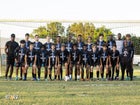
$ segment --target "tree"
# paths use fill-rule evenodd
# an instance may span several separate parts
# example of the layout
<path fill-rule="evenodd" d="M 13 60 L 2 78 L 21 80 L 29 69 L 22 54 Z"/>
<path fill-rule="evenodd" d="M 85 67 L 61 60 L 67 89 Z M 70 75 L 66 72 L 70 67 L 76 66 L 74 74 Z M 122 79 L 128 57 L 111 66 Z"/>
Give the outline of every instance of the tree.
<path fill-rule="evenodd" d="M 58 35 L 63 35 L 64 33 L 65 27 L 61 25 L 63 24 L 59 22 L 52 22 L 48 24 L 47 25 L 47 30 L 48 34 L 53 38 L 51 39 L 56 39 L 54 38 Z"/>
<path fill-rule="evenodd" d="M 35 34 L 39 35 L 39 37 L 43 38 L 47 36 L 48 34 L 47 30 L 45 26 L 42 26 L 38 27 L 38 28 L 33 30 L 32 34 L 34 35 Z"/>

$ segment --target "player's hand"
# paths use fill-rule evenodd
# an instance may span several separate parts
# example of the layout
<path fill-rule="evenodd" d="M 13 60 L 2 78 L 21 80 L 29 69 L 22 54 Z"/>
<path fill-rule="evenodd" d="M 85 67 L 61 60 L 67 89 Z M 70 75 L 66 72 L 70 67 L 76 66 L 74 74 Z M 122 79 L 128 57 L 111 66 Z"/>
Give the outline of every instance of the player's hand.
<path fill-rule="evenodd" d="M 27 66 L 29 65 L 25 64 L 25 68 L 29 67 Z"/>
<path fill-rule="evenodd" d="M 33 67 L 36 68 L 36 64 L 33 64 Z"/>
<path fill-rule="evenodd" d="M 110 65 L 109 63 L 109 67 L 112 67 L 111 63 Z"/>

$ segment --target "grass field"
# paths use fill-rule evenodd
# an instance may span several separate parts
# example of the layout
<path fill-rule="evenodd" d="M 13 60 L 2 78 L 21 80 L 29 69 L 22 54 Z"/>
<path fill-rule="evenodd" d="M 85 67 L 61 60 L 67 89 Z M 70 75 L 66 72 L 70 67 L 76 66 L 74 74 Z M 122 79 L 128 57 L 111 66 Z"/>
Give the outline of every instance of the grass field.
<path fill-rule="evenodd" d="M 3 76 L 0 79 L 0 105 L 140 105 L 140 68 L 136 67 L 135 68 L 134 77 L 135 75 L 134 81 L 76 81 L 78 82 L 72 81 L 67 81 L 69 82 L 61 81 L 50 81 L 46 82 L 42 80 L 43 81 L 30 81 L 30 76 L 28 80 L 29 81 L 14 81 L 16 80 L 9 81 L 5 81 Z M 4 97 L 8 95 L 12 96 L 14 95 L 18 95 L 18 99 L 16 100 L 15 100 L 11 97 L 9 100 Z M 2 75 L 4 74 L 2 71 Z"/>

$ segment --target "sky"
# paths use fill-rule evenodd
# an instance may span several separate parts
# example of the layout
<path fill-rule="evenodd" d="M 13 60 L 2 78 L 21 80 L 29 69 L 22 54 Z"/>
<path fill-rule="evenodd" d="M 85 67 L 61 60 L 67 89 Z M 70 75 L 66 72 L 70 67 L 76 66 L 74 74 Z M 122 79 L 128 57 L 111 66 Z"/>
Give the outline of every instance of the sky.
<path fill-rule="evenodd" d="M 139 0 L 0 0 L 0 19 L 20 19 L 18 20 L 27 19 L 31 19 L 38 20 L 36 19 L 55 20 L 68 20 L 72 21 L 73 20 L 83 21 L 102 20 L 100 21 L 107 20 L 140 20 L 140 16 L 139 12 L 140 8 L 139 4 Z M 32 28 L 19 27 L 0 23 L 0 27 L 1 37 L 2 35 L 5 37 L 10 35 L 8 34 L 15 32 L 16 34 L 20 34 L 20 35 L 25 34 L 25 32 L 31 32 Z M 139 29 L 140 31 L 140 27 L 135 27 L 137 28 L 132 30 L 137 34 L 140 34 Z M 131 32 L 130 29 L 125 29 L 125 33 L 127 30 Z M 116 30 L 115 31 L 117 34 Z"/>

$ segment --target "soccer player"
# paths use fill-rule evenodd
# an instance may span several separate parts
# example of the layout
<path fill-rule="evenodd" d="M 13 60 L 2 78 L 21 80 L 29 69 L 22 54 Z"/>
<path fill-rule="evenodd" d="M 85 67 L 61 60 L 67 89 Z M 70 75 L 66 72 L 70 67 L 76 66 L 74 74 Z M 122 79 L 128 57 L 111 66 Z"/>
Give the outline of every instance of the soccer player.
<path fill-rule="evenodd" d="M 88 37 L 87 46 L 87 50 L 88 52 L 92 51 L 92 45 L 91 40 L 92 42 L 92 37 Z"/>
<path fill-rule="evenodd" d="M 36 50 L 37 56 L 37 62 L 36 63 L 38 64 L 36 64 L 38 71 L 38 82 L 40 79 L 41 69 L 40 65 L 41 65 L 39 61 L 40 57 L 39 52 L 41 48 L 42 44 L 39 40 L 39 36 L 37 35 L 35 35 L 34 49 Z"/>
<path fill-rule="evenodd" d="M 119 80 L 119 52 L 116 48 L 116 47 L 115 43 L 112 47 L 112 50 L 110 52 L 110 60 L 109 58 L 110 65 L 112 69 L 112 73 L 111 80 L 114 80 L 114 73 L 116 70 L 116 75 L 115 80 Z"/>
<path fill-rule="evenodd" d="M 71 35 L 69 35 L 66 43 L 65 42 L 66 48 L 66 50 L 70 53 L 72 51 L 73 43 L 71 42 L 72 38 Z"/>
<path fill-rule="evenodd" d="M 57 66 L 58 62 L 57 57 L 57 51 L 55 49 L 55 44 L 52 44 L 51 47 L 51 51 L 49 51 L 49 62 L 48 66 L 49 64 L 48 69 L 49 69 L 48 72 L 50 80 L 52 80 L 52 70 L 54 67 L 54 81 L 57 77 Z"/>
<path fill-rule="evenodd" d="M 91 65 L 90 78 L 92 81 L 93 77 L 93 70 L 95 66 L 96 68 L 96 72 L 97 80 L 99 80 L 99 72 L 100 58 L 100 53 L 99 52 L 96 44 L 93 44 L 92 47 L 92 51 L 90 53 L 90 67 Z"/>
<path fill-rule="evenodd" d="M 25 36 L 25 45 L 26 49 L 29 49 L 29 46 L 31 42 L 29 40 L 29 35 L 30 37 L 29 33 L 26 33 Z"/>
<path fill-rule="evenodd" d="M 133 76 L 132 65 L 133 54 L 133 50 L 130 46 L 126 45 L 128 44 L 125 40 L 124 44 L 124 48 L 123 48 L 121 57 L 122 59 L 122 69 L 121 67 L 122 71 L 122 76 L 121 80 L 125 80 L 124 79 L 125 70 L 127 69 L 130 76 L 130 80 L 133 80 Z"/>
<path fill-rule="evenodd" d="M 123 41 L 126 41 L 128 47 L 131 47 L 132 51 L 131 49 L 132 53 L 131 51 L 132 55 L 135 55 L 134 54 L 134 49 L 133 42 L 131 40 L 131 35 L 129 34 L 126 35 L 126 40 Z M 127 78 L 128 81 L 130 78 L 130 76 L 128 70 L 126 70 Z M 132 70 L 132 75 L 133 73 L 133 56 L 132 57 L 132 62 L 131 60 Z"/>
<path fill-rule="evenodd" d="M 15 40 L 15 34 L 11 34 L 11 40 L 7 42 L 6 41 L 5 47 L 5 51 L 7 58 L 6 57 L 7 62 L 6 66 L 5 79 L 7 80 L 8 73 L 9 71 L 9 67 L 10 69 L 10 73 L 9 78 L 11 81 L 12 77 L 14 67 L 13 69 L 14 65 L 15 59 L 15 49 L 19 46 L 17 42 Z"/>
<path fill-rule="evenodd" d="M 32 67 L 32 80 L 35 81 L 37 80 L 36 75 L 36 67 L 37 55 L 36 50 L 34 48 L 34 43 L 31 42 L 29 48 L 26 52 L 25 59 L 25 65 L 24 78 L 23 80 L 27 80 L 27 71 L 30 66 Z"/>
<path fill-rule="evenodd" d="M 103 46 L 103 48 L 100 53 L 100 62 L 101 76 L 102 80 L 104 80 L 104 69 L 106 69 L 106 80 L 110 79 L 109 78 L 108 75 L 109 77 L 108 73 L 108 69 L 109 59 L 109 53 L 107 48 L 107 44 L 105 43 Z"/>
<path fill-rule="evenodd" d="M 16 59 L 15 57 L 16 67 L 16 76 L 15 80 L 18 80 L 18 71 L 20 67 L 20 74 L 22 74 L 25 70 L 25 57 L 26 51 L 25 44 L 25 40 L 21 40 L 20 42 L 20 46 L 16 48 L 15 52 L 16 56 L 15 55 Z M 20 80 L 22 80 L 22 75 L 20 75 Z"/>
<path fill-rule="evenodd" d="M 97 40 L 96 44 L 99 51 L 101 51 L 103 47 L 103 46 L 106 42 L 102 39 L 104 39 L 104 36 L 101 32 L 99 35 L 99 40 Z"/>
<path fill-rule="evenodd" d="M 78 35 L 77 40 L 77 44 L 76 42 L 77 46 L 77 49 L 80 51 L 82 51 L 84 43 L 83 41 L 82 43 L 82 35 Z"/>
<path fill-rule="evenodd" d="M 113 39 L 113 35 L 112 34 L 109 36 L 109 40 L 107 41 L 108 45 L 108 48 L 111 52 L 113 45 L 116 45 L 116 41 Z"/>
<path fill-rule="evenodd" d="M 58 55 L 58 80 L 60 80 L 60 75 L 62 70 L 63 73 L 63 64 L 65 67 L 65 74 L 66 72 L 65 76 L 65 80 L 66 82 L 69 78 L 68 64 L 68 60 L 70 59 L 69 56 L 69 52 L 66 50 L 65 45 L 66 44 L 62 44 L 61 46 L 61 50 L 59 51 L 57 57 Z"/>
<path fill-rule="evenodd" d="M 47 51 L 50 51 L 51 49 L 51 47 L 50 36 L 47 36 L 46 39 L 46 43 L 44 44 L 46 48 Z"/>
<path fill-rule="evenodd" d="M 49 56 L 49 52 L 46 50 L 45 45 L 42 45 L 40 51 L 39 50 L 39 55 L 40 69 L 42 68 L 40 67 L 44 67 L 45 71 L 44 72 L 44 78 L 46 82 L 47 80 L 47 76 L 48 72 L 47 68 L 48 70 L 47 66 L 48 68 Z M 38 75 L 39 81 L 40 79 L 40 75 L 42 74 Z"/>
<path fill-rule="evenodd" d="M 72 79 L 73 67 L 75 67 L 75 80 L 79 79 L 78 80 L 80 79 L 80 67 L 79 69 L 80 60 L 81 58 L 79 57 L 81 57 L 80 52 L 77 48 L 77 44 L 73 44 L 73 49 L 70 55 L 70 63 L 71 61 L 70 66 L 70 74 L 69 72 L 70 75 L 69 76 L 71 81 Z"/>
<path fill-rule="evenodd" d="M 81 58 L 80 62 L 81 68 L 81 79 L 83 82 L 84 78 L 84 67 L 86 70 L 86 75 L 89 75 L 89 52 L 87 50 L 87 45 L 85 43 L 83 46 L 83 50 L 81 52 Z"/>
<path fill-rule="evenodd" d="M 124 45 L 123 42 L 124 42 L 122 38 L 121 33 L 118 33 L 116 42 L 117 50 L 118 50 L 120 55 L 119 60 L 121 68 L 122 68 L 122 63 L 121 60 L 122 62 L 121 58 L 122 50 Z M 118 71 L 121 71 L 119 69 L 118 67 Z M 118 72 L 118 76 L 119 78 L 119 74 Z"/>

